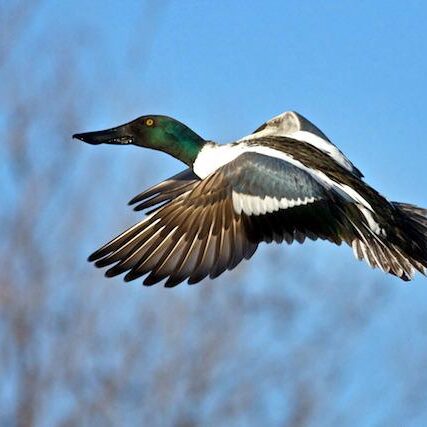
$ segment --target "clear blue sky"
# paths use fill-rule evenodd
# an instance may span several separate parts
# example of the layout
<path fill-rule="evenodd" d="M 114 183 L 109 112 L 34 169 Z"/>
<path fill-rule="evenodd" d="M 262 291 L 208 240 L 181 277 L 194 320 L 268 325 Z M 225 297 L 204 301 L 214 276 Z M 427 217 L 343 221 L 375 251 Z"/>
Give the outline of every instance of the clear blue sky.
<path fill-rule="evenodd" d="M 45 1 L 38 19 L 29 33 L 30 37 L 46 26 L 51 26 L 53 38 L 66 47 L 70 37 L 80 39 L 82 46 L 80 64 L 90 84 L 104 89 L 89 105 L 80 105 L 88 111 L 76 132 L 114 126 L 144 114 L 154 113 L 170 115 L 186 123 L 205 138 L 225 142 L 236 139 L 252 131 L 265 120 L 286 110 L 296 110 L 311 120 L 328 135 L 365 175 L 367 181 L 391 199 L 427 206 L 427 119 L 427 3 L 420 1 L 297 1 L 179 1 L 146 3 L 142 12 L 138 1 L 61 2 Z M 392 301 L 359 340 L 342 376 L 349 382 L 345 394 L 336 401 L 345 408 L 351 405 L 353 397 L 362 408 L 380 395 L 379 403 L 353 425 L 375 426 L 382 413 L 395 413 L 400 417 L 398 396 L 402 374 L 396 371 L 388 356 L 399 348 L 412 347 L 408 364 L 420 362 L 416 353 L 418 342 L 426 339 L 426 330 L 419 327 L 418 319 L 426 317 L 427 280 L 419 277 L 409 288 L 392 278 L 383 278 L 379 272 L 369 272 L 393 288 Z M 161 154 L 143 153 L 132 148 L 118 152 L 108 147 L 82 147 L 94 163 L 100 155 L 108 155 L 112 163 L 118 159 L 134 161 L 137 155 L 153 183 L 181 169 L 181 165 Z M 350 273 L 358 274 L 367 267 L 352 260 L 350 250 L 323 245 L 321 259 L 329 264 L 342 260 L 353 269 Z M 131 194 L 142 189 L 123 172 L 123 179 L 129 187 L 123 195 L 123 200 L 109 201 L 115 206 L 125 203 Z M 103 74 L 93 76 L 94 61 L 105 64 Z M 306 253 L 321 253 L 309 245 Z M 303 256 L 305 248 L 290 248 Z M 145 159 L 154 159 L 156 167 L 149 169 L 150 162 Z M 98 48 L 87 48 L 89 38 Z M 420 419 L 419 426 L 426 426 L 426 419 Z"/>
<path fill-rule="evenodd" d="M 143 114 L 162 113 L 180 118 L 206 137 L 226 142 L 249 132 L 266 119 L 288 109 L 297 110 L 316 123 L 364 171 L 368 181 L 378 187 L 391 197 L 427 204 L 427 196 L 423 190 L 427 183 L 423 165 L 427 155 L 425 112 L 427 63 L 426 4 L 420 1 L 399 2 L 395 1 L 380 2 L 276 1 L 257 2 L 237 1 L 218 1 L 155 2 L 141 13 L 137 2 L 125 2 L 120 6 L 111 1 L 80 7 L 51 2 L 43 18 L 59 21 L 62 31 L 84 39 L 86 29 L 100 40 L 98 56 L 85 57 L 85 65 L 90 69 L 91 61 L 104 61 L 108 70 L 98 83 L 117 94 L 117 105 L 104 105 L 102 98 L 98 100 L 97 117 L 87 119 L 87 128 L 106 126 Z M 128 51 L 130 40 L 138 42 L 140 49 Z M 122 67 L 121 63 L 132 56 L 133 67 Z"/>

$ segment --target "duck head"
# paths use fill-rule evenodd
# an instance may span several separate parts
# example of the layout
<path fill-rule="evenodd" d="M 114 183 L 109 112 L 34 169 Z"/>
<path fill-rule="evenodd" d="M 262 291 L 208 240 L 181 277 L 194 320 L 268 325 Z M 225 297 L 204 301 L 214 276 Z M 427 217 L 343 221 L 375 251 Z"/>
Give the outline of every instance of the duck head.
<path fill-rule="evenodd" d="M 132 145 L 149 148 L 165 152 L 191 166 L 206 141 L 185 125 L 177 120 L 166 116 L 156 115 L 146 115 L 138 118 L 128 123 L 109 129 L 84 133 L 74 134 L 72 137 L 93 145 L 103 144 L 124 145 Z"/>

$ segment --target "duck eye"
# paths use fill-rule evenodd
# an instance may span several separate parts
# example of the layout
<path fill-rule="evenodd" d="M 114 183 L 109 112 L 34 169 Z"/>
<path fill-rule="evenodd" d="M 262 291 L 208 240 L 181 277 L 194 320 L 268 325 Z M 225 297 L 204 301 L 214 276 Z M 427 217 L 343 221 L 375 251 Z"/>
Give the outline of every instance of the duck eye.
<path fill-rule="evenodd" d="M 154 120 L 150 118 L 147 118 L 145 122 L 146 126 L 150 127 L 154 125 Z"/>

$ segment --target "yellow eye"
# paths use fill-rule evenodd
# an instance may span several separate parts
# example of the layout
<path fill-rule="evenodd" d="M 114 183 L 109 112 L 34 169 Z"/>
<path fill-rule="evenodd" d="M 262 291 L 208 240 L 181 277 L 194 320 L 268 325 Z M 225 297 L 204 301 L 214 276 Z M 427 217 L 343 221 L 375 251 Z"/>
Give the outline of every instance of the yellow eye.
<path fill-rule="evenodd" d="M 150 127 L 154 125 L 154 120 L 150 118 L 147 118 L 145 122 L 146 126 Z"/>

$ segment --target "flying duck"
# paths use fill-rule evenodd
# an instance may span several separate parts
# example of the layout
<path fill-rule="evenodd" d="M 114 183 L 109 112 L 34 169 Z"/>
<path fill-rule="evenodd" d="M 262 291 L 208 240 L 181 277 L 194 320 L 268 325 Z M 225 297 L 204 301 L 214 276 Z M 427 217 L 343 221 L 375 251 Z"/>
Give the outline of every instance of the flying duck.
<path fill-rule="evenodd" d="M 304 242 L 305 238 L 327 240 L 338 245 L 344 242 L 351 246 L 356 258 L 407 281 L 412 279 L 416 270 L 425 275 L 427 268 L 427 210 L 408 204 L 389 201 L 363 181 L 363 175 L 339 149 L 312 123 L 296 112 L 285 112 L 261 125 L 251 134 L 237 141 L 223 145 L 205 140 L 184 124 L 172 118 L 160 115 L 143 116 L 126 124 L 107 130 L 76 134 L 72 136 L 89 144 L 103 144 L 134 145 L 166 152 L 186 164 L 188 168 L 176 175 L 145 190 L 130 201 L 136 211 L 146 210 L 145 218 L 91 254 L 88 259 L 98 267 L 107 267 L 106 276 L 110 277 L 125 273 L 124 280 L 130 281 L 145 275 L 144 285 L 152 285 L 165 279 L 165 287 L 172 287 L 186 280 L 191 284 L 199 282 L 206 277 L 215 278 L 225 271 L 235 268 L 242 260 L 251 258 L 261 242 Z"/>

